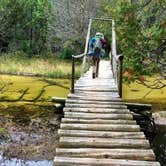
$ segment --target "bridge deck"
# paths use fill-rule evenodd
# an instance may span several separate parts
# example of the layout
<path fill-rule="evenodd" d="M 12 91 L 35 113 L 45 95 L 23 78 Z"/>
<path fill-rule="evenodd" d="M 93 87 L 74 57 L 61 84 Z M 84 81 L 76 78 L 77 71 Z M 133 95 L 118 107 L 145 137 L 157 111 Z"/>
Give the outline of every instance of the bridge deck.
<path fill-rule="evenodd" d="M 56 150 L 56 156 L 54 160 L 54 165 L 59 166 L 67 166 L 90 165 L 100 165 L 123 166 L 121 165 L 130 166 L 159 166 L 160 164 L 155 161 L 155 156 L 150 147 L 149 141 L 145 137 L 144 133 L 140 131 L 140 127 L 136 123 L 126 106 L 119 97 L 117 87 L 112 76 L 111 68 L 109 62 L 105 61 L 101 61 L 100 64 L 99 78 L 92 79 L 91 69 L 75 83 L 75 94 L 69 94 L 65 104 L 64 113 L 58 133 L 60 137 L 59 142 L 59 146 Z"/>

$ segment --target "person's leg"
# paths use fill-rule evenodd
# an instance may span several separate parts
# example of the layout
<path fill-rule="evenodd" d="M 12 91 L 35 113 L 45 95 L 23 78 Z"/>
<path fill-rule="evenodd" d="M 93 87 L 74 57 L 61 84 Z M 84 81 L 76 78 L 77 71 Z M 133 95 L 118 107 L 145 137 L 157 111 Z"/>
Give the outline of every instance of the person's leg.
<path fill-rule="evenodd" d="M 96 72 L 96 58 L 94 57 L 92 57 L 92 66 L 93 64 L 92 69 L 92 78 L 95 78 Z"/>
<path fill-rule="evenodd" d="M 99 66 L 100 58 L 97 58 L 96 63 L 96 77 L 98 77 L 99 71 Z"/>

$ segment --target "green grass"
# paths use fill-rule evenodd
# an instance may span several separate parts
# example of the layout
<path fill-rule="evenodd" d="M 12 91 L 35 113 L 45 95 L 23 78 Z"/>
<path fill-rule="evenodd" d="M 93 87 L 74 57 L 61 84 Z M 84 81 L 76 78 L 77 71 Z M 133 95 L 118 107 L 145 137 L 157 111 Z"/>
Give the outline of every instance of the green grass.
<path fill-rule="evenodd" d="M 25 54 L 21 52 L 17 52 L 19 53 L 9 54 L 1 54 L 0 57 L 0 62 L 1 60 L 0 67 L 0 73 L 3 74 L 23 75 L 30 75 L 47 77 L 56 78 L 70 78 L 71 74 L 71 61 L 61 60 L 55 55 L 51 55 L 46 57 L 42 56 L 37 56 L 29 57 Z M 76 66 L 76 77 L 78 77 L 80 75 L 81 67 L 80 63 L 79 62 Z"/>

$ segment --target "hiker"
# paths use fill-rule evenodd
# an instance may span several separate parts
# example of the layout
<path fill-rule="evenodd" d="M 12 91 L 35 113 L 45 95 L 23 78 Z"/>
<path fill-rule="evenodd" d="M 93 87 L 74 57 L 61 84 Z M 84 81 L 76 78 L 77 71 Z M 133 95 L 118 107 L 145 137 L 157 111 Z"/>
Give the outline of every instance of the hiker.
<path fill-rule="evenodd" d="M 93 38 L 92 36 L 89 42 L 89 47 L 88 54 L 91 58 L 93 67 L 92 72 L 92 77 L 93 79 L 97 77 L 98 77 L 99 67 L 99 65 L 100 59 L 104 57 L 105 52 L 104 47 L 106 46 L 106 42 L 104 38 L 104 35 L 102 34 L 103 33 L 97 32 Z"/>

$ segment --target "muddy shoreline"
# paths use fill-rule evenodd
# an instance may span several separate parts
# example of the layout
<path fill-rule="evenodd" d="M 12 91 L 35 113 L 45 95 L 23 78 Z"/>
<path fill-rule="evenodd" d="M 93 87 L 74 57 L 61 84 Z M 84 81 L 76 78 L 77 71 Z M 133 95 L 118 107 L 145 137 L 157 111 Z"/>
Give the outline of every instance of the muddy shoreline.
<path fill-rule="evenodd" d="M 59 128 L 61 115 L 54 112 L 55 110 L 51 105 L 49 110 L 47 106 L 45 109 L 45 112 L 41 111 L 42 112 L 36 111 L 35 110 L 35 114 L 30 113 L 29 115 L 23 116 L 24 113 L 20 114 L 20 111 L 12 111 L 16 114 L 12 113 L 11 115 L 9 110 L 7 115 L 7 109 L 5 116 L 3 115 L 1 110 L 0 113 L 0 154 L 6 158 L 4 159 L 8 159 L 17 158 L 23 160 L 35 160 L 33 161 L 42 160 L 52 160 L 55 155 L 55 151 L 57 144 L 58 140 L 57 129 Z"/>

